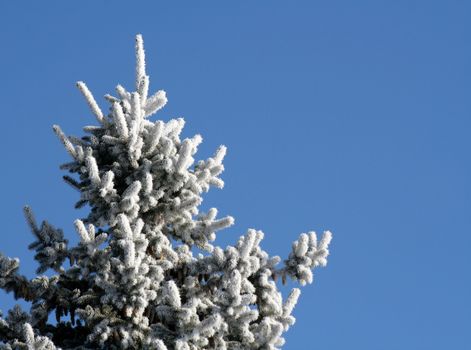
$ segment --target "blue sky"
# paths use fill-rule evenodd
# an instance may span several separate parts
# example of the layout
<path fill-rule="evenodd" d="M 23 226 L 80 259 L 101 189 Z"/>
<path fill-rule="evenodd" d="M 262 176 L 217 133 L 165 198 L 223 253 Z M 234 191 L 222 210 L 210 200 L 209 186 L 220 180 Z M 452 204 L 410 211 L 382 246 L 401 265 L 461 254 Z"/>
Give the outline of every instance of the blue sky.
<path fill-rule="evenodd" d="M 316 270 L 314 284 L 304 288 L 294 313 L 298 322 L 286 335 L 288 350 L 301 349 L 467 349 L 471 341 L 471 237 L 471 168 L 470 163 L 471 95 L 470 1 L 406 1 L 181 1 L 171 4 L 161 1 L 114 1 L 50 2 L 1 1 L 0 6 L 1 147 L 3 151 L 0 180 L 3 185 L 0 218 L 2 225 L 0 248 L 7 255 L 21 258 L 22 272 L 31 277 L 36 266 L 26 246 L 33 240 L 22 216 L 22 205 L 31 204 L 37 216 L 63 228 L 70 240 L 76 242 L 72 221 L 82 214 L 72 208 L 78 195 L 63 182 L 58 166 L 69 159 L 50 128 L 57 122 L 68 134 L 80 134 L 82 126 L 95 121 L 73 83 L 84 79 L 99 101 L 119 83 L 131 88 L 134 75 L 134 34 L 143 33 L 152 90 L 166 89 L 170 102 L 158 117 L 164 119 L 183 116 L 188 121 L 183 135 L 202 134 L 205 141 L 198 154 L 204 159 L 220 144 L 228 145 L 224 190 L 215 190 L 205 197 L 204 207 L 215 206 L 236 218 L 236 226 L 219 234 L 222 246 L 236 241 L 249 227 L 264 230 L 263 248 L 284 258 L 300 232 L 331 230 L 335 233 L 328 268 Z M 0 293 L 0 310 L 13 306 L 13 297 Z"/>

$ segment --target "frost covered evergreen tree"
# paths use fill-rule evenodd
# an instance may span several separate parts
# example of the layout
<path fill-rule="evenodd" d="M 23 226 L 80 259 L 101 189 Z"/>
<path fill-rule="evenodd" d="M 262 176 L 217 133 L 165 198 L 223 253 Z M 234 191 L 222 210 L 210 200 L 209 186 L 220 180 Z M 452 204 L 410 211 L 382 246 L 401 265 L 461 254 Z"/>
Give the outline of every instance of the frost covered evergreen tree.
<path fill-rule="evenodd" d="M 227 149 L 223 146 L 218 148 L 213 157 L 195 162 L 194 157 L 202 138 L 199 134 L 181 141 L 180 136 L 184 123 L 183 119 L 149 121 L 149 117 L 162 108 L 168 102 L 163 90 L 148 96 L 149 78 L 146 74 L 142 39 L 139 34 L 136 39 L 136 92 L 129 92 L 119 85 L 116 89 L 117 96 L 105 95 L 111 106 L 107 116 L 102 112 L 84 82 L 76 83 L 97 120 L 97 125 L 83 127 L 87 136 L 80 137 L 66 136 L 57 124 L 52 128 L 71 157 L 71 161 L 61 167 L 72 175 L 65 175 L 64 180 L 81 194 L 77 207 L 88 204 L 91 209 L 87 217 L 75 221 L 75 228 L 80 238 L 78 245 L 70 248 L 61 230 L 45 221 L 38 225 L 29 206 L 23 210 L 36 240 L 28 247 L 36 252 L 37 274 L 50 270 L 54 271 L 51 278 L 41 274 L 31 280 L 19 274 L 19 260 L 0 255 L 0 288 L 32 303 L 31 311 L 27 312 L 16 306 L 4 316 L 0 315 L 0 349 L 154 349 L 158 350 L 237 349 L 279 349 L 284 343 L 283 334 L 295 321 L 291 313 L 301 292 L 295 287 L 284 301 L 275 283 L 291 278 L 304 285 L 313 281 L 312 268 L 326 265 L 331 234 L 326 231 L 319 241 L 314 232 L 303 234 L 293 244 L 291 253 L 281 265 L 279 256 L 270 257 L 259 245 L 264 236 L 262 232 L 251 229 L 233 246 L 222 248 L 212 244 L 216 237 L 216 232 L 233 224 L 233 217 L 218 218 L 216 208 L 200 214 L 201 195 L 212 186 L 222 188 L 224 183 L 219 176 L 224 168 L 222 162 Z M 47 323 L 51 313 L 56 315 L 57 323 Z"/>

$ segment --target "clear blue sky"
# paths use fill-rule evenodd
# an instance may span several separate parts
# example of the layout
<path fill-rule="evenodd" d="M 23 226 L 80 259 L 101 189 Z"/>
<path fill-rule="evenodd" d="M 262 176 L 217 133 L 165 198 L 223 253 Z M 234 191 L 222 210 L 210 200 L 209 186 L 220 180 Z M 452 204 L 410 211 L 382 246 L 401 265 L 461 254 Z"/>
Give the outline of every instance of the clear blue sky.
<path fill-rule="evenodd" d="M 73 83 L 84 79 L 99 101 L 119 83 L 131 87 L 134 74 L 134 34 L 144 34 L 152 90 L 165 88 L 170 101 L 159 117 L 165 120 L 182 115 L 187 120 L 186 137 L 200 132 L 206 140 L 198 155 L 204 159 L 220 144 L 228 145 L 224 190 L 210 192 L 204 203 L 236 218 L 236 226 L 220 234 L 222 245 L 233 242 L 248 228 L 262 229 L 266 234 L 263 248 L 284 258 L 300 232 L 330 229 L 335 233 L 328 267 L 316 271 L 315 284 L 305 287 L 295 311 L 297 323 L 286 335 L 286 349 L 368 350 L 423 349 L 469 349 L 471 338 L 471 136 L 471 1 L 407 1 L 178 1 L 171 5 L 163 1 L 87 1 L 77 2 L 1 1 L 0 6 L 0 90 L 2 130 L 0 141 L 2 152 L 0 179 L 2 185 L 0 249 L 8 255 L 20 257 L 24 274 L 32 277 L 35 265 L 26 245 L 33 241 L 20 210 L 24 204 L 31 204 L 37 216 L 63 228 L 74 243 L 73 220 L 82 214 L 72 208 L 78 195 L 63 182 L 58 166 L 69 158 L 52 132 L 51 125 L 58 122 L 68 134 L 80 134 L 81 127 L 95 121 Z M 1 293 L 0 308 L 4 310 L 14 304 L 11 296 Z"/>

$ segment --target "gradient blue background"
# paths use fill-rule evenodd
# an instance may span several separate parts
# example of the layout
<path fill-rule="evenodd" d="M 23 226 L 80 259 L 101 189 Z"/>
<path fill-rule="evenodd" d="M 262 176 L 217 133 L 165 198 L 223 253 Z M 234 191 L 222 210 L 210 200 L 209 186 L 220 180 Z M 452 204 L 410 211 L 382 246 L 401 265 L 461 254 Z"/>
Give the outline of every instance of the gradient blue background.
<path fill-rule="evenodd" d="M 183 136 L 201 133 L 205 141 L 199 152 L 200 159 L 209 156 L 220 143 L 228 145 L 224 191 L 214 190 L 205 198 L 204 207 L 215 206 L 236 218 L 236 226 L 220 234 L 222 246 L 234 241 L 250 227 L 265 231 L 264 249 L 285 257 L 299 233 L 310 230 L 335 232 L 328 267 L 316 271 L 314 284 L 305 288 L 294 312 L 298 322 L 286 335 L 286 349 L 469 349 L 471 338 L 471 239 L 470 70 L 471 1 L 405 1 L 202 1 L 180 1 L 170 5 L 160 1 L 85 1 L 67 4 L 63 2 L 5 1 L 0 2 L 0 41 L 1 161 L 0 248 L 5 254 L 21 258 L 23 274 L 33 276 L 35 265 L 26 245 L 33 241 L 22 215 L 22 205 L 31 204 L 39 220 L 46 219 L 65 230 L 72 243 L 77 241 L 72 222 L 82 214 L 72 208 L 79 195 L 62 182 L 58 165 L 69 159 L 50 127 L 58 122 L 68 134 L 79 135 L 82 127 L 95 121 L 73 83 L 84 79 L 105 110 L 103 95 L 120 83 L 132 88 L 134 73 L 134 34 L 144 34 L 152 90 L 166 89 L 170 102 L 158 118 L 184 117 L 188 123 Z M 14 304 L 11 295 L 0 293 L 0 308 L 5 310 Z"/>

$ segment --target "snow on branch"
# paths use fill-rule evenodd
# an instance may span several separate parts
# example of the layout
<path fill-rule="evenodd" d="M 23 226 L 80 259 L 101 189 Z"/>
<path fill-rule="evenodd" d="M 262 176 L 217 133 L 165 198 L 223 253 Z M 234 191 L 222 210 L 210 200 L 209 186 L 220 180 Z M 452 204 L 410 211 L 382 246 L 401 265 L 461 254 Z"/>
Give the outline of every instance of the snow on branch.
<path fill-rule="evenodd" d="M 195 161 L 198 148 L 203 139 L 199 134 L 186 138 L 181 137 L 185 122 L 183 118 L 152 121 L 148 118 L 167 104 L 166 94 L 162 89 L 150 95 L 142 35 L 137 35 L 135 44 L 136 64 L 135 91 L 128 91 L 119 84 L 116 89 L 117 96 L 106 95 L 105 99 L 110 103 L 109 113 L 105 116 L 84 82 L 77 82 L 78 87 L 99 124 L 84 126 L 85 135 L 78 137 L 65 135 L 58 125 L 52 127 L 72 161 L 60 167 L 69 172 L 63 179 L 81 194 L 75 207 L 88 206 L 85 217 L 75 220 L 74 226 L 80 242 L 71 248 L 62 231 L 44 220 L 39 226 L 30 207 L 24 207 L 25 216 L 35 239 L 29 248 L 34 250 L 40 274 L 52 268 L 53 277 L 41 275 L 30 280 L 19 274 L 19 260 L 0 255 L 0 288 L 33 303 L 29 313 L 14 307 L 5 319 L 0 316 L 0 349 L 127 349 L 194 350 L 204 349 L 237 350 L 280 349 L 284 343 L 283 334 L 296 322 L 292 314 L 301 292 L 296 287 L 284 298 L 277 285 L 280 276 L 283 283 L 289 277 L 303 285 L 313 282 L 313 268 L 326 265 L 332 234 L 327 230 L 318 242 L 316 233 L 302 234 L 293 244 L 290 254 L 281 267 L 279 256 L 271 256 L 260 247 L 264 233 L 251 228 L 232 245 L 222 248 L 216 244 L 219 231 L 234 225 L 234 217 L 219 216 L 216 207 L 200 213 L 203 196 L 211 187 L 222 188 L 226 146 L 220 146 L 210 158 Z M 51 313 L 55 314 L 57 323 L 51 325 L 48 320 Z"/>

